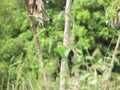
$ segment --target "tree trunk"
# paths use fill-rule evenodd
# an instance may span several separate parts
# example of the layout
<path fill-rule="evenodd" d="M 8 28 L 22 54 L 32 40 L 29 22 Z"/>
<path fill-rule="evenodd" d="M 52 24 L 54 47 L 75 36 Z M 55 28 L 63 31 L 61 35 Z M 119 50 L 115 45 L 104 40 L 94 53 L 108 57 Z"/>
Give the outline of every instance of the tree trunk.
<path fill-rule="evenodd" d="M 66 4 L 65 13 L 65 22 L 64 35 L 63 44 L 66 46 L 68 46 L 70 37 L 70 25 L 71 21 L 70 14 L 72 2 L 72 0 L 66 0 Z M 66 62 L 63 58 L 61 61 L 60 75 L 60 90 L 66 90 L 66 77 L 67 73 L 66 66 Z"/>
<path fill-rule="evenodd" d="M 43 74 L 43 75 L 45 83 L 45 88 L 47 88 L 47 76 L 44 64 L 44 61 L 41 48 L 39 39 L 37 35 L 37 31 L 33 20 L 33 17 L 29 15 L 29 10 L 28 1 L 30 0 L 24 0 L 25 2 L 26 8 L 28 12 L 30 23 L 32 30 L 34 38 L 35 43 L 38 51 L 38 54 L 40 62 L 41 67 L 43 71 L 42 70 Z"/>

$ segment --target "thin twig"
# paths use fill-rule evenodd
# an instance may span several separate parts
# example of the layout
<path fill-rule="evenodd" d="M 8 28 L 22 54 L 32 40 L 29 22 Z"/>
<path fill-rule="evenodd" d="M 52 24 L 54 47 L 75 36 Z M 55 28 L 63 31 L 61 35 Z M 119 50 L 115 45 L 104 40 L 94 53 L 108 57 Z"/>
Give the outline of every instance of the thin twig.
<path fill-rule="evenodd" d="M 120 33 L 118 36 L 118 39 L 113 53 L 111 63 L 109 71 L 111 73 L 114 67 L 115 58 L 117 51 L 118 48 L 120 43 Z"/>
<path fill-rule="evenodd" d="M 110 48 L 115 35 L 113 35 L 108 47 L 104 57 L 104 62 L 108 54 L 108 52 Z"/>

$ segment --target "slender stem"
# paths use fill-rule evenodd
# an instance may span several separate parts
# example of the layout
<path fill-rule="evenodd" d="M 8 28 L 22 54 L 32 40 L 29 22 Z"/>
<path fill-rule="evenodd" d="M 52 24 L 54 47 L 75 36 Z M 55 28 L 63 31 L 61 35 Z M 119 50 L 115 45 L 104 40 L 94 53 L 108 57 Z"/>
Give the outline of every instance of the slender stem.
<path fill-rule="evenodd" d="M 112 59 L 109 71 L 111 72 L 109 73 L 111 73 L 114 67 L 115 58 L 117 51 L 118 48 L 120 43 L 120 33 L 118 36 L 118 39 L 113 53 L 112 58 Z"/>

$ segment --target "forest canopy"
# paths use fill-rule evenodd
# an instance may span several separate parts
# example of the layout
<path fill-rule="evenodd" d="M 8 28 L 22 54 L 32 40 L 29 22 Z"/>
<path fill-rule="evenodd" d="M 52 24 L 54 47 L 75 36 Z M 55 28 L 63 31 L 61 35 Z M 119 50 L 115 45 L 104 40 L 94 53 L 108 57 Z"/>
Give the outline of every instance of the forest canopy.
<path fill-rule="evenodd" d="M 120 0 L 113 1 L 115 0 L 73 0 L 72 3 L 71 12 L 68 16 L 65 11 L 66 4 L 66 0 L 43 0 L 45 6 L 45 10 L 47 14 L 48 14 L 50 18 L 50 22 L 44 22 L 44 28 L 41 28 L 38 21 L 34 17 L 33 20 L 37 31 L 37 35 L 39 39 L 45 66 L 48 77 L 49 86 L 49 90 L 59 90 L 60 70 L 61 60 L 63 57 L 65 61 L 66 59 L 67 64 L 66 66 L 68 70 L 67 83 L 67 90 L 69 89 L 72 84 L 74 79 L 78 82 L 79 86 L 79 90 L 99 90 L 103 89 L 107 90 L 111 89 L 116 90 L 120 89 L 120 59 L 119 52 L 120 48 L 119 47 L 115 53 L 115 57 L 114 66 L 110 75 L 109 70 L 111 63 L 112 57 L 118 38 L 120 26 L 119 27 L 120 18 L 117 18 L 118 20 L 117 24 L 113 21 L 117 16 L 120 9 Z M 44 69 L 40 68 L 41 64 L 40 63 L 37 49 L 35 43 L 34 35 L 31 27 L 28 12 L 27 12 L 24 0 L 1 0 L 0 5 L 0 83 L 0 89 L 3 90 L 44 90 L 45 84 L 44 85 L 43 73 Z M 67 15 L 71 20 L 70 29 L 70 36 L 69 43 L 68 47 L 64 46 L 63 42 L 64 34 L 63 36 L 65 25 L 65 19 Z M 110 27 L 113 22 L 114 28 Z M 78 76 L 75 76 L 76 71 L 78 74 Z M 107 20 L 108 24 L 105 24 Z"/>

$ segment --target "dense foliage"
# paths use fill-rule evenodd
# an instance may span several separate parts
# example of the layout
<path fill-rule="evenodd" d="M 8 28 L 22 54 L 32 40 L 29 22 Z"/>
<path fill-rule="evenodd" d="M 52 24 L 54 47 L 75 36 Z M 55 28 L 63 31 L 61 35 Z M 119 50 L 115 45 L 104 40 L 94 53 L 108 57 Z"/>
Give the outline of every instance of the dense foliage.
<path fill-rule="evenodd" d="M 119 62 L 120 56 L 116 55 L 115 64 L 112 75 L 112 79 L 110 81 L 108 70 L 110 66 L 112 54 L 117 40 L 117 31 L 106 25 L 106 20 L 108 19 L 111 21 L 116 15 L 114 11 L 115 7 L 110 7 L 113 3 L 114 0 L 73 0 L 72 10 L 70 15 L 72 23 L 71 26 L 71 33 L 69 49 L 63 46 L 62 42 L 63 42 L 64 18 L 65 15 L 64 10 L 65 4 L 65 0 L 44 0 L 45 8 L 52 20 L 52 23 L 45 23 L 45 28 L 39 28 L 37 20 L 35 20 L 39 37 L 41 42 L 41 45 L 45 62 L 45 66 L 47 70 L 49 81 L 50 90 L 57 90 L 59 86 L 59 73 L 60 63 L 61 57 L 66 58 L 68 55 L 71 61 L 68 61 L 69 69 L 68 85 L 71 85 L 73 77 L 71 78 L 76 71 L 80 75 L 74 79 L 77 79 L 81 87 L 81 90 L 97 90 L 106 89 L 104 90 L 111 89 L 116 90 L 120 89 L 119 85 L 120 85 L 120 72 Z M 43 77 L 41 68 L 39 68 L 40 64 L 37 53 L 32 32 L 29 21 L 26 9 L 25 10 L 24 0 L 1 0 L 0 5 L 0 83 L 0 89 L 3 90 L 41 90 L 42 86 L 44 86 L 43 82 Z M 119 50 L 118 53 L 119 55 Z"/>

